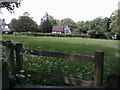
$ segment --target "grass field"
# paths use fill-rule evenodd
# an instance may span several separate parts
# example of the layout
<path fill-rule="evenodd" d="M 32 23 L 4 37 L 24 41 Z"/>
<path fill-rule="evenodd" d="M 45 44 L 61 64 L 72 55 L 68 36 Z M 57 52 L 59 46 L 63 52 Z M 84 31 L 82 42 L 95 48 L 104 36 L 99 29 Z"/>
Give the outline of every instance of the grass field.
<path fill-rule="evenodd" d="M 103 78 L 104 78 L 103 82 L 105 86 L 106 82 L 106 79 L 108 75 L 115 73 L 120 73 L 119 69 L 118 56 L 118 41 L 116 40 L 111 40 L 97 39 L 81 38 L 57 37 L 41 37 L 23 36 L 4 35 L 2 36 L 3 40 L 12 40 L 12 42 L 17 43 L 22 43 L 24 47 L 25 48 L 43 50 L 48 51 L 61 52 L 74 54 L 89 55 L 94 55 L 94 52 L 97 50 L 103 50 L 104 52 L 104 73 Z M 80 62 L 76 61 L 72 61 L 63 59 L 49 58 L 37 56 L 29 55 L 24 54 L 24 69 L 30 69 L 32 70 L 45 72 L 55 74 L 66 76 L 83 79 L 83 80 L 87 80 L 92 81 L 93 79 L 93 67 L 92 63 Z M 34 78 L 33 80 L 31 77 L 27 83 L 27 84 L 44 85 L 67 85 L 65 84 L 64 84 L 52 81 L 49 81 L 41 79 Z M 38 84 L 39 83 L 41 84 Z"/>

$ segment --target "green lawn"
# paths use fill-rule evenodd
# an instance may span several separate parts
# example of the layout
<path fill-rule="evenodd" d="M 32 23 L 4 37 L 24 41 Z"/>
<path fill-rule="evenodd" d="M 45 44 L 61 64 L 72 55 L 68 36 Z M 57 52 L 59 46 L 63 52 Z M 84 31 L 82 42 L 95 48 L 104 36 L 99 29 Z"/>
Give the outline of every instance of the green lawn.
<path fill-rule="evenodd" d="M 59 37 L 41 37 L 23 36 L 4 35 L 2 36 L 3 40 L 12 40 L 12 42 L 17 43 L 22 43 L 24 47 L 25 48 L 43 50 L 48 51 L 61 52 L 74 54 L 89 55 L 94 55 L 95 51 L 98 50 L 103 50 L 104 52 L 104 78 L 103 82 L 105 86 L 106 82 L 106 77 L 111 74 L 116 73 L 120 73 L 119 70 L 118 65 L 119 67 L 118 58 L 118 41 L 116 40 L 110 40 L 98 39 L 80 38 Z M 55 74 L 66 76 L 68 76 L 76 78 L 80 78 L 80 79 L 92 81 L 93 79 L 93 67 L 92 63 L 81 62 L 68 60 L 63 59 L 49 58 L 37 56 L 29 55 L 24 54 L 24 69 L 32 69 L 32 70 L 45 72 Z M 46 81 L 51 83 L 47 84 L 48 85 L 64 85 L 66 84 L 57 83 L 53 81 Z M 34 78 L 33 82 L 30 83 L 34 84 L 38 82 L 37 81 L 38 79 L 36 79 Z M 46 80 L 41 80 L 42 83 L 39 85 L 45 85 Z M 37 85 L 39 84 L 35 84 Z"/>

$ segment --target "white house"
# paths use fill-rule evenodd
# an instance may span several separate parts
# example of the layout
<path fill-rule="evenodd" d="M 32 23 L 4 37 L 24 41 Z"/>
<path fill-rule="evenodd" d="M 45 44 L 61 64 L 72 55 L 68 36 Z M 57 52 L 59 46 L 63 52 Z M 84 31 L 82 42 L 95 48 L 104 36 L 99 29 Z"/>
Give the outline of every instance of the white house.
<path fill-rule="evenodd" d="M 64 33 L 67 34 L 72 34 L 72 33 L 69 27 L 68 26 L 64 26 Z"/>
<path fill-rule="evenodd" d="M 0 21 L 0 26 L 2 31 L 4 32 L 8 31 L 6 32 L 11 31 L 8 27 L 8 23 L 7 25 L 4 18 L 3 21 L 1 18 Z"/>
<path fill-rule="evenodd" d="M 62 34 L 60 33 L 68 34 L 72 34 L 72 33 L 69 27 L 65 25 L 66 26 L 53 26 L 52 29 L 52 33 L 57 33 Z"/>

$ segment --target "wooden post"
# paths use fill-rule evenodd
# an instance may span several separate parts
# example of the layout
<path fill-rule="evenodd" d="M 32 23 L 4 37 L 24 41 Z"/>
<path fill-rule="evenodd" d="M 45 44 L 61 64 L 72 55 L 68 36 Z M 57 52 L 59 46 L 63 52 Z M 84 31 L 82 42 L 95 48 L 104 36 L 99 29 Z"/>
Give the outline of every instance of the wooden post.
<path fill-rule="evenodd" d="M 19 43 L 15 45 L 16 55 L 16 67 L 18 72 L 22 69 L 22 65 L 23 57 L 21 53 L 22 48 L 22 44 L 19 44 Z"/>
<path fill-rule="evenodd" d="M 15 76 L 11 75 L 9 76 L 9 80 L 10 88 L 11 88 L 17 85 L 17 84 Z"/>
<path fill-rule="evenodd" d="M 8 68 L 9 54 L 9 49 L 8 44 L 12 43 L 10 42 L 12 41 L 6 41 L 7 50 L 6 53 L 7 56 L 6 57 L 2 62 L 2 89 L 4 90 L 5 89 L 9 89 L 9 72 Z"/>
<path fill-rule="evenodd" d="M 20 70 L 22 70 L 23 66 L 22 68 L 23 64 L 22 66 L 23 62 L 22 64 L 23 58 L 23 57 L 21 53 L 22 48 L 22 44 L 19 44 L 19 43 L 15 45 L 16 57 L 16 70 L 17 72 L 15 73 L 20 74 Z M 22 85 L 23 81 L 22 83 L 22 78 L 18 78 L 17 80 L 20 85 Z"/>
<path fill-rule="evenodd" d="M 0 90 L 2 89 L 2 60 L 0 60 Z"/>
<path fill-rule="evenodd" d="M 114 88 L 116 90 L 116 89 L 120 89 L 120 75 L 114 74 L 109 76 L 108 75 L 107 82 L 107 88 Z"/>
<path fill-rule="evenodd" d="M 15 75 L 15 67 L 14 54 L 14 47 L 13 43 L 9 42 L 7 42 L 7 49 L 10 50 L 10 58 L 8 62 L 9 72 L 11 74 Z"/>
<path fill-rule="evenodd" d="M 6 40 L 6 43 L 10 43 L 12 42 L 8 40 L 7 42 Z"/>
<path fill-rule="evenodd" d="M 94 69 L 95 67 L 94 76 L 94 87 L 101 86 L 102 86 L 103 72 L 103 68 L 104 56 L 104 52 L 102 51 L 96 51 L 95 54 L 95 62 L 94 66 L 95 64 Z"/>
<path fill-rule="evenodd" d="M 11 41 L 6 41 L 5 45 L 6 43 L 6 47 L 8 43 L 11 43 Z"/>
<path fill-rule="evenodd" d="M 9 78 L 8 67 L 8 63 L 6 62 L 2 62 L 2 89 L 4 90 L 6 90 L 4 89 L 9 90 Z"/>

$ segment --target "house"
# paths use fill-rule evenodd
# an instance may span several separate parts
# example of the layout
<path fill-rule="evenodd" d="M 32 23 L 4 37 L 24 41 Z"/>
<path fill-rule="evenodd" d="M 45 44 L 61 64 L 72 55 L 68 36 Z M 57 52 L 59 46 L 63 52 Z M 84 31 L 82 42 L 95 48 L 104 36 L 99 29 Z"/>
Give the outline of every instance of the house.
<path fill-rule="evenodd" d="M 9 33 L 10 31 L 10 33 L 13 32 L 13 30 L 12 32 L 10 28 L 9 30 L 8 24 L 6 24 L 5 19 L 1 20 L 3 19 L 0 19 L 0 27 L 2 32 L 5 33 L 5 32 Z"/>
<path fill-rule="evenodd" d="M 2 20 L 0 19 L 1 28 L 5 28 L 5 26 L 8 26 L 5 21 L 5 19 Z"/>
<path fill-rule="evenodd" d="M 52 29 L 52 33 L 56 33 L 61 34 L 61 33 L 68 34 L 72 34 L 70 28 L 69 27 L 65 25 L 66 26 L 53 26 Z"/>
<path fill-rule="evenodd" d="M 60 33 L 64 32 L 64 27 L 62 26 L 53 26 L 52 29 L 52 33 L 57 33 L 62 34 Z"/>
<path fill-rule="evenodd" d="M 67 25 L 63 26 L 52 26 L 52 33 L 57 33 L 62 34 L 60 33 L 68 34 L 72 34 L 71 30 L 70 29 Z M 51 21 L 50 20 L 50 15 L 48 15 L 47 11 L 43 17 L 42 19 L 41 17 L 41 24 L 47 20 Z"/>
<path fill-rule="evenodd" d="M 120 35 L 114 34 L 116 35 L 112 35 L 112 39 L 115 40 L 120 40 Z"/>

